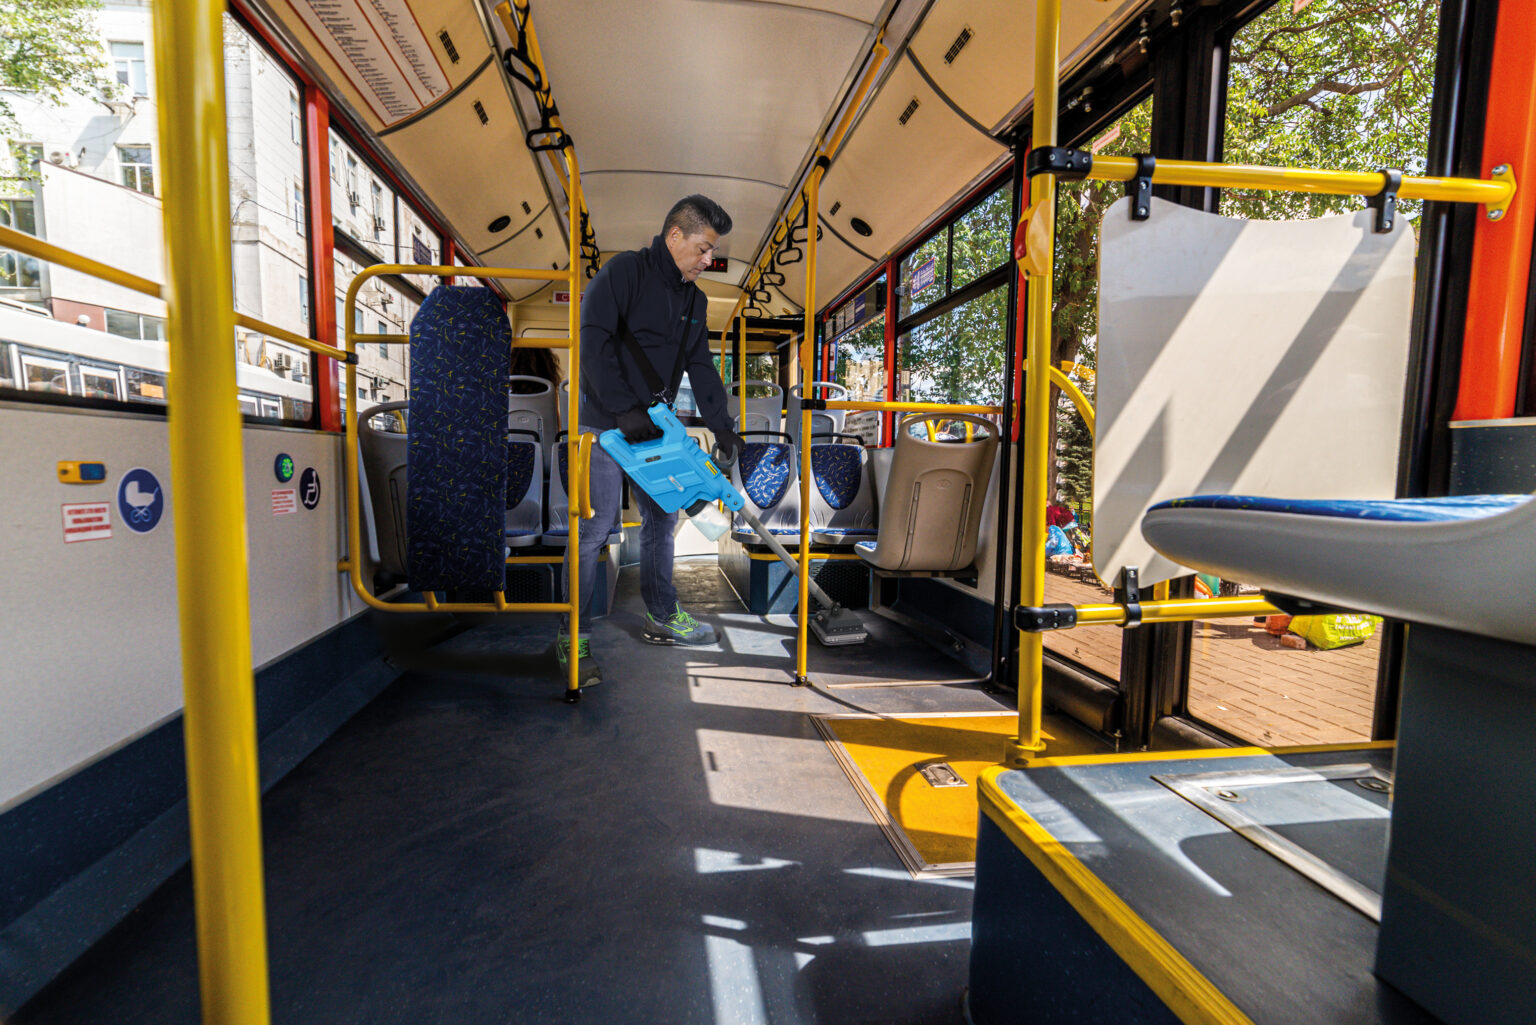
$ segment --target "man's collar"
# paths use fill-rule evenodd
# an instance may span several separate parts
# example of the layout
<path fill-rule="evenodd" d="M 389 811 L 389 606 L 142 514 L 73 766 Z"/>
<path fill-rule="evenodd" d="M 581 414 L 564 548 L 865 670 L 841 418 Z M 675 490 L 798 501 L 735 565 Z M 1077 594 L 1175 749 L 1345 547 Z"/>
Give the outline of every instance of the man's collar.
<path fill-rule="evenodd" d="M 649 251 L 656 266 L 663 272 L 662 277 L 673 289 L 682 290 L 687 284 L 678 268 L 668 248 L 665 243 L 663 235 L 659 234 L 653 237 Z"/>

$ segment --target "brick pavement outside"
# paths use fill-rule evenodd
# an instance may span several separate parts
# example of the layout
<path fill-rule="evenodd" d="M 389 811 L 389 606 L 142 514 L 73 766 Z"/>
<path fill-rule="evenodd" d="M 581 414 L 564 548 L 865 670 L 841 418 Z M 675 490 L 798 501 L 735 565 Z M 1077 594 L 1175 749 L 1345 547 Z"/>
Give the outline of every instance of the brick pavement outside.
<path fill-rule="evenodd" d="M 1288 649 L 1250 618 L 1195 622 L 1190 674 L 1189 713 L 1255 744 L 1270 746 L 1349 742 L 1369 739 L 1380 647 L 1379 632 L 1363 644 L 1328 651 Z M 1097 626 L 1045 634 L 1046 648 L 1113 678 L 1119 678 L 1121 629 Z M 1072 579 L 1053 572 L 1046 576 L 1046 601 L 1087 604 L 1111 601 L 1111 591 L 1096 584 Z"/>

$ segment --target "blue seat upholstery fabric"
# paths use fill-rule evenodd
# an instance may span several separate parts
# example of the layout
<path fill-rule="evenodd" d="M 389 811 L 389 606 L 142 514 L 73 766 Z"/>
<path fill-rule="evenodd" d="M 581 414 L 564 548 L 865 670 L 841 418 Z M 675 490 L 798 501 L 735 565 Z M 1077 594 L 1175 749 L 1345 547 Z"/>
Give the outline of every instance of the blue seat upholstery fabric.
<path fill-rule="evenodd" d="M 794 449 L 788 444 L 749 442 L 744 445 L 740 458 L 740 471 L 747 495 L 759 509 L 771 509 L 779 503 L 787 487 L 793 465 Z"/>
<path fill-rule="evenodd" d="M 506 380 L 511 342 L 510 324 L 494 292 L 478 286 L 441 286 L 428 295 L 411 324 L 411 366 L 407 512 L 409 585 L 413 590 L 498 589 L 505 587 L 504 512 L 509 495 L 507 446 L 504 434 L 507 414 Z"/>
<path fill-rule="evenodd" d="M 857 496 L 860 488 L 863 468 L 862 451 L 861 446 L 842 444 L 813 445 L 810 451 L 813 478 L 822 497 L 833 510 L 840 510 L 849 506 Z"/>
<path fill-rule="evenodd" d="M 1204 495 L 1176 499 L 1155 505 L 1149 510 L 1211 508 L 1397 522 L 1452 522 L 1496 515 L 1507 511 L 1529 500 L 1531 495 L 1482 495 L 1433 498 L 1379 500 L 1304 500 L 1269 498 L 1260 496 Z"/>

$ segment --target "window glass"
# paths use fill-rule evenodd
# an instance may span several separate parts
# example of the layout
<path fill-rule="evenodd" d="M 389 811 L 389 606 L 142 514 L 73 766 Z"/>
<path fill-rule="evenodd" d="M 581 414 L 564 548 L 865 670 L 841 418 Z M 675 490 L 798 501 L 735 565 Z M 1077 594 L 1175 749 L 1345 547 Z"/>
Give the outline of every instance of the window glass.
<path fill-rule="evenodd" d="M 957 220 L 952 227 L 951 274 L 950 291 L 958 290 L 1001 266 L 1010 259 L 1012 231 L 1012 183 L 1006 182 Z"/>
<path fill-rule="evenodd" d="M 1005 348 L 1007 289 L 1006 285 L 993 289 L 911 330 L 898 339 L 900 401 L 964 404 L 1001 404 L 1005 380 Z M 963 421 L 952 424 L 940 420 L 935 428 L 942 433 L 954 430 L 963 434 Z"/>
<path fill-rule="evenodd" d="M 260 43 L 229 15 L 224 16 L 232 248 L 236 311 L 297 334 L 309 334 L 309 250 L 306 237 L 307 202 L 302 142 L 301 84 L 263 50 Z M 315 391 L 314 357 L 309 351 L 261 332 L 241 327 L 236 330 L 237 375 L 242 392 L 256 397 L 256 415 L 308 422 L 312 415 Z"/>
<path fill-rule="evenodd" d="M 886 387 L 885 334 L 886 314 L 882 311 L 871 313 L 866 310 L 862 320 L 855 314 L 848 317 L 846 322 L 855 325 L 830 339 L 833 381 L 848 387 L 850 399 L 862 401 L 883 401 L 887 400 Z M 844 417 L 845 432 L 859 435 L 867 445 L 883 444 L 884 415 L 875 412 L 851 411 Z M 873 285 L 877 295 L 885 295 L 886 279 L 882 274 Z M 838 323 L 840 309 L 828 321 L 829 326 Z M 866 289 L 864 306 L 869 307 L 869 294 Z M 858 301 L 856 296 L 845 307 Z"/>
<path fill-rule="evenodd" d="M 901 261 L 898 286 L 899 306 L 899 320 L 918 311 L 947 295 L 948 261 L 948 229 L 939 232 L 920 245 Z"/>
<path fill-rule="evenodd" d="M 130 96 L 141 97 L 148 95 L 148 77 L 144 43 L 138 42 L 113 41 L 108 44 L 111 60 L 116 82 Z"/>
<path fill-rule="evenodd" d="M 1086 181 L 1057 183 L 1052 363 L 1070 365 L 1068 375 L 1092 402 L 1094 395 L 1097 332 L 1099 228 L 1106 208 L 1125 193 L 1121 183 Z M 1055 457 L 1047 467 L 1048 522 L 1062 528 L 1075 552 L 1048 558 L 1044 600 L 1051 603 L 1095 604 L 1110 600 L 1112 592 L 1094 576 L 1088 552 L 1092 534 L 1092 473 L 1093 439 L 1075 406 L 1060 391 L 1053 389 L 1052 443 Z M 1121 632 L 1089 628 L 1045 634 L 1045 646 L 1053 653 L 1115 680 L 1120 676 Z M 1121 156 L 1149 150 L 1152 101 L 1148 98 L 1088 141 L 1087 148 L 1096 153 Z"/>
<path fill-rule="evenodd" d="M 1391 0 L 1371 5 L 1277 3 L 1240 29 L 1230 44 L 1223 160 L 1234 162 L 1370 171 L 1392 166 L 1417 175 L 1425 172 L 1440 4 L 1434 0 Z M 1188 713 L 1256 744 L 1350 743 L 1371 735 L 1381 638 L 1378 628 L 1358 643 L 1331 649 L 1318 649 L 1288 617 L 1275 616 L 1262 623 L 1247 618 L 1195 622 L 1187 699 Z M 1221 213 L 1252 219 L 1309 218 L 1360 210 L 1360 198 L 1226 189 L 1221 193 Z M 1253 594 L 1259 590 L 1243 582 L 1198 576 L 1197 594 Z M 1398 209 L 1417 233 L 1422 201 L 1399 199 Z"/>
<path fill-rule="evenodd" d="M 6 116 L 0 119 L 0 224 L 149 280 L 165 280 L 157 159 L 159 122 L 150 84 L 154 59 L 149 4 L 68 4 L 49 9 L 48 16 L 6 25 L 6 44 L 19 52 L 49 55 L 32 91 L 17 86 L 6 90 Z M 14 251 L 0 249 L 0 343 L 12 352 L 0 389 L 140 402 L 144 375 L 165 376 L 164 302 Z M 80 44 L 60 48 L 61 39 Z"/>

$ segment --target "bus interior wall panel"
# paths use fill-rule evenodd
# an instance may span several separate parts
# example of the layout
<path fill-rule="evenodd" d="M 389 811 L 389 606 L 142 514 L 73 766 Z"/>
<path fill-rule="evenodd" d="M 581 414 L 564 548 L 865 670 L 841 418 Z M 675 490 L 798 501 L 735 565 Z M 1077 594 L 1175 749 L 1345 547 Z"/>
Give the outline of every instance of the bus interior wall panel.
<path fill-rule="evenodd" d="M 15 741 L 0 748 L 0 808 L 6 807 L 161 723 L 182 706 L 172 537 L 177 503 L 170 494 L 166 423 L 162 417 L 106 415 L 34 405 L 0 404 L 0 435 L 12 440 L 0 458 L 15 486 L 0 494 L 0 521 L 10 529 L 3 564 L 9 586 L 30 597 L 0 622 L 0 716 L 10 723 Z M 254 665 L 269 663 L 349 618 L 363 607 L 334 568 L 343 548 L 339 438 L 314 432 L 247 426 L 244 435 Z M 128 469 L 147 468 L 165 492 L 162 519 L 147 534 L 129 530 L 118 511 L 117 488 Z M 65 544 L 61 505 L 88 502 L 108 504 L 112 536 Z M 108 482 L 84 488 L 58 484 L 54 464 L 67 458 L 89 458 L 107 463 Z M 319 498 L 315 509 L 306 509 L 298 494 L 306 469 L 318 473 Z M 273 467 L 279 452 L 292 456 L 296 473 L 288 483 L 277 482 Z"/>

